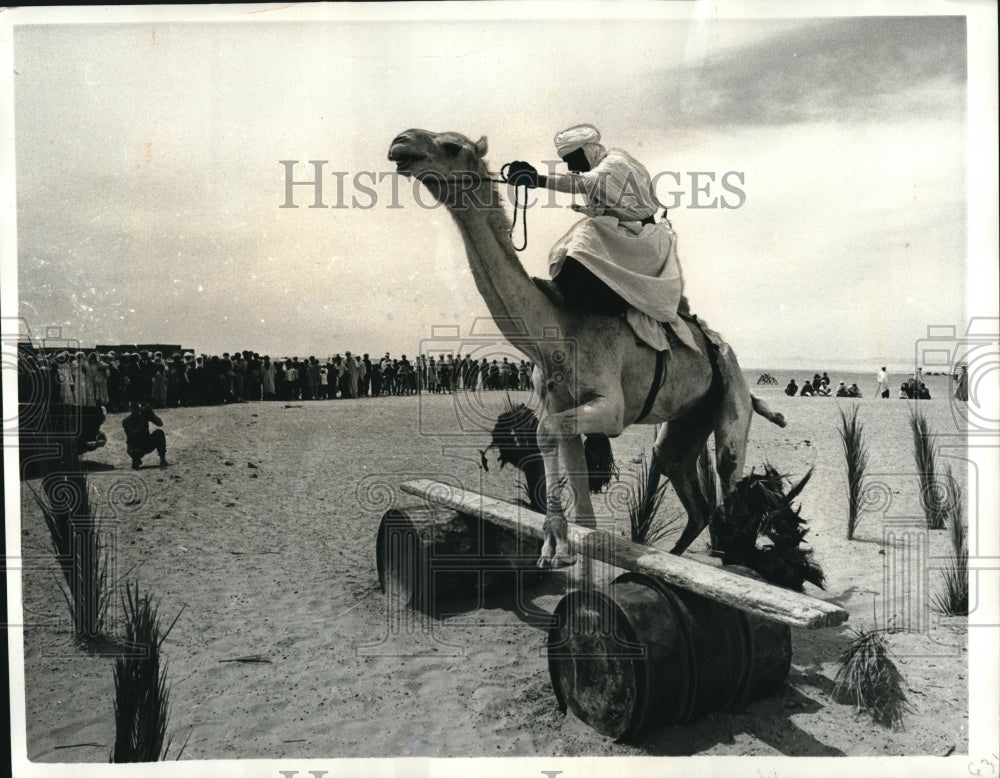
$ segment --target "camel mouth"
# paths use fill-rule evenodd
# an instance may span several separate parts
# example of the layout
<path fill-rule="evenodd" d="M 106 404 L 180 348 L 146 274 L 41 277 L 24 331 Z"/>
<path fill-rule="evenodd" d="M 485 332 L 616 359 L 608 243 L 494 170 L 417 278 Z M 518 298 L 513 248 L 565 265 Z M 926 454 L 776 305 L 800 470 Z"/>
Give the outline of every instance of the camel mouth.
<path fill-rule="evenodd" d="M 415 164 L 426 159 L 426 156 L 417 152 L 408 149 L 404 143 L 394 143 L 390 148 L 388 155 L 389 161 L 396 163 L 397 172 L 406 172 Z"/>

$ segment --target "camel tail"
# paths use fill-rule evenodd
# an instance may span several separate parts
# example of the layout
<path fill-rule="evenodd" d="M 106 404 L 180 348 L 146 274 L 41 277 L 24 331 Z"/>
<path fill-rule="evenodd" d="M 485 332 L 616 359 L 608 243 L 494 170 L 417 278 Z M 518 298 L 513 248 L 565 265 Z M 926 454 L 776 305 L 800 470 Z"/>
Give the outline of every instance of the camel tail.
<path fill-rule="evenodd" d="M 772 411 L 764 400 L 751 393 L 752 406 L 754 411 L 769 421 L 784 429 L 787 423 L 783 414 Z"/>

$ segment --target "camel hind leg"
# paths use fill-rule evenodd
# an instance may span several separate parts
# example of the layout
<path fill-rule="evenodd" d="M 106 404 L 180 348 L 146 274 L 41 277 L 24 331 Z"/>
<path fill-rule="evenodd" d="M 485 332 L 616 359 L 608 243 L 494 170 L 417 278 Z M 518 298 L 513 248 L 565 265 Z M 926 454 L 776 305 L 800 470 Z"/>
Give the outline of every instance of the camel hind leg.
<path fill-rule="evenodd" d="M 681 417 L 664 424 L 653 448 L 654 459 L 658 470 L 670 480 L 687 514 L 687 523 L 671 552 L 678 555 L 688 548 L 707 525 L 711 511 L 698 479 L 697 460 L 711 432 L 711 425 L 705 420 L 688 417 Z"/>
<path fill-rule="evenodd" d="M 713 412 L 713 422 L 716 450 L 716 465 L 721 484 L 722 497 L 726 497 L 732 492 L 743 473 L 752 417 L 756 409 L 750 390 L 731 350 L 727 346 L 719 349 L 719 366 L 724 390 Z"/>

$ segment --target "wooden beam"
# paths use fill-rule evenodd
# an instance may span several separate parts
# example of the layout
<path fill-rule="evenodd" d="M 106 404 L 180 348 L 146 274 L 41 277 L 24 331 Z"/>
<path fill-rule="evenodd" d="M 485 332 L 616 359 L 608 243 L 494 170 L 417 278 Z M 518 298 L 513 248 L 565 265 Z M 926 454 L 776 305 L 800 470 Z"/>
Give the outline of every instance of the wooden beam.
<path fill-rule="evenodd" d="M 742 610 L 792 626 L 814 629 L 842 624 L 849 618 L 846 610 L 832 603 L 647 546 L 601 531 L 569 523 L 568 538 L 572 552 L 621 568 L 652 575 L 668 583 Z M 403 492 L 424 498 L 432 505 L 444 506 L 542 540 L 544 515 L 530 509 L 430 480 L 421 479 L 403 483 L 400 488 Z"/>

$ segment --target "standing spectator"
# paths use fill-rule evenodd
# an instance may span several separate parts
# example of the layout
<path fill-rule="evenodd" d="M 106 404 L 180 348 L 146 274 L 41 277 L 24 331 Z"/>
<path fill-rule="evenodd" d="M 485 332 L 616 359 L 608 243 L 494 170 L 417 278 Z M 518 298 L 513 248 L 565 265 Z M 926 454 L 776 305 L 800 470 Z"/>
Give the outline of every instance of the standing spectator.
<path fill-rule="evenodd" d="M 964 402 L 968 402 L 968 372 L 967 365 L 961 365 L 961 366 L 955 393 L 955 398 L 960 401 Z"/>
<path fill-rule="evenodd" d="M 273 400 L 276 396 L 276 371 L 275 366 L 271 361 L 269 355 L 265 355 L 261 366 L 262 392 L 264 400 Z"/>
<path fill-rule="evenodd" d="M 256 401 L 262 399 L 262 364 L 259 354 L 251 352 L 245 352 L 245 356 L 247 363 L 247 399 Z"/>
<path fill-rule="evenodd" d="M 395 395 L 397 392 L 395 384 L 396 374 L 396 367 L 391 360 L 388 362 L 383 362 L 382 377 L 381 375 L 382 393 L 385 395 Z"/>
<path fill-rule="evenodd" d="M 243 402 L 247 400 L 246 389 L 247 365 L 243 356 L 239 351 L 233 354 L 232 362 L 233 378 L 233 400 L 237 402 Z"/>
<path fill-rule="evenodd" d="M 876 378 L 876 385 L 875 396 L 882 398 L 889 398 L 889 387 L 888 378 L 885 366 L 882 366 L 878 372 Z"/>
<path fill-rule="evenodd" d="M 329 371 L 326 363 L 319 366 L 319 378 L 318 397 L 323 400 L 327 399 L 329 395 Z"/>
<path fill-rule="evenodd" d="M 439 370 L 434 358 L 430 356 L 427 368 L 428 391 L 431 393 L 438 393 L 440 390 L 439 375 Z"/>
<path fill-rule="evenodd" d="M 298 377 L 297 360 L 288 360 L 285 365 L 284 379 L 285 391 L 285 399 L 290 400 L 297 399 L 298 387 Z"/>
<path fill-rule="evenodd" d="M 359 381 L 361 371 L 356 359 L 349 351 L 345 351 L 345 370 L 347 390 L 346 396 L 350 398 L 358 398 L 358 393 Z"/>
<path fill-rule="evenodd" d="M 297 397 L 303 400 L 309 399 L 309 380 L 308 367 L 309 363 L 307 359 L 303 358 L 298 364 L 298 380 Z"/>
<path fill-rule="evenodd" d="M 362 397 L 368 397 L 371 391 L 372 373 L 372 362 L 368 353 L 364 353 L 362 359 L 363 370 L 362 377 L 362 382 L 360 392 Z"/>
<path fill-rule="evenodd" d="M 314 400 L 318 399 L 319 395 L 320 378 L 319 365 L 317 358 L 314 356 L 310 356 L 306 364 L 307 382 L 307 388 L 303 399 Z"/>
<path fill-rule="evenodd" d="M 439 360 L 438 369 L 438 376 L 441 393 L 452 393 L 452 366 L 450 361 L 443 357 Z"/>
<path fill-rule="evenodd" d="M 109 405 L 108 381 L 110 372 L 110 366 L 97 353 L 92 353 L 93 361 L 92 368 L 93 372 L 92 377 L 95 404 L 103 406 L 107 408 Z"/>
<path fill-rule="evenodd" d="M 184 369 L 184 364 L 180 353 L 174 353 L 169 363 L 166 368 L 167 389 L 166 396 L 166 403 L 167 407 L 177 407 L 180 403 L 180 397 L 181 393 L 180 384 L 181 376 Z"/>

